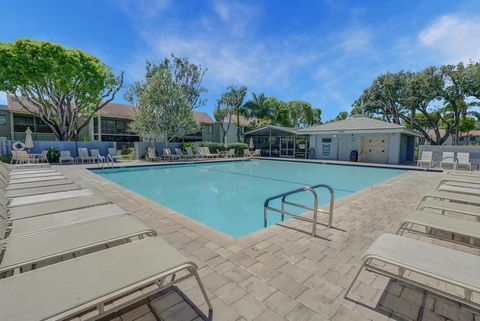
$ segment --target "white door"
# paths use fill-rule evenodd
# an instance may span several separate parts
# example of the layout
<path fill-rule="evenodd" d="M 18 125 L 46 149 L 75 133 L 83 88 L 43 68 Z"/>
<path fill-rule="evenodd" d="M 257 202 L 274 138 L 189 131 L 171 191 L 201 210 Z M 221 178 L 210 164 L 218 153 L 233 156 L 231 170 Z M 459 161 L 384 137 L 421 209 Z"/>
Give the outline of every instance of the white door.
<path fill-rule="evenodd" d="M 374 163 L 387 163 L 388 157 L 388 136 L 373 136 L 369 137 L 361 137 L 361 161 L 365 162 Z"/>
<path fill-rule="evenodd" d="M 350 146 L 350 138 L 348 137 L 339 137 L 337 140 L 337 149 L 338 147 L 337 154 L 337 158 L 338 160 L 347 161 L 350 159 L 350 151 L 351 153 Z"/>

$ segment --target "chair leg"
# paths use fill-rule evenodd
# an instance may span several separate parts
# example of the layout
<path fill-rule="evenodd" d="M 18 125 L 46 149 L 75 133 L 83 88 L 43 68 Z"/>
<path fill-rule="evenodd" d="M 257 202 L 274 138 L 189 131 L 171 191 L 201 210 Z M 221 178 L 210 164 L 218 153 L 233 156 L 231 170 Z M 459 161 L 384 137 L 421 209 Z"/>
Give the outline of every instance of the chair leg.
<path fill-rule="evenodd" d="M 350 285 L 345 293 L 343 298 L 346 299 L 349 293 L 353 287 L 353 286 L 355 283 L 361 272 L 365 266 L 366 261 L 364 261 L 362 265 L 359 269 L 357 273 L 352 281 Z"/>

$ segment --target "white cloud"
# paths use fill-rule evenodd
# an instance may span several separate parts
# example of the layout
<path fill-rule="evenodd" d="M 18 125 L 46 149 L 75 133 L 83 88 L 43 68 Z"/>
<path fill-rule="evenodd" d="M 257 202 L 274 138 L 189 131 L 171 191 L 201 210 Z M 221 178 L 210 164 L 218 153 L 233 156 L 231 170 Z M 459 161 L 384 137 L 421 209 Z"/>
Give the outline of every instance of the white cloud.
<path fill-rule="evenodd" d="M 7 93 L 0 91 L 0 104 L 5 105 L 7 104 Z"/>
<path fill-rule="evenodd" d="M 111 0 L 111 3 L 117 6 L 121 10 L 127 14 L 133 17 L 150 18 L 156 17 L 159 13 L 169 6 L 171 0 Z"/>
<path fill-rule="evenodd" d="M 340 37 L 341 42 L 339 47 L 348 52 L 369 51 L 371 48 L 371 44 L 373 36 L 371 31 L 366 28 L 352 28 L 343 32 Z"/>
<path fill-rule="evenodd" d="M 418 39 L 420 46 L 431 50 L 439 55 L 443 63 L 456 63 L 460 61 L 467 62 L 471 60 L 476 60 L 480 59 L 480 42 L 478 41 L 480 32 L 480 17 L 474 17 L 462 15 L 445 15 L 437 19 L 418 34 Z"/>

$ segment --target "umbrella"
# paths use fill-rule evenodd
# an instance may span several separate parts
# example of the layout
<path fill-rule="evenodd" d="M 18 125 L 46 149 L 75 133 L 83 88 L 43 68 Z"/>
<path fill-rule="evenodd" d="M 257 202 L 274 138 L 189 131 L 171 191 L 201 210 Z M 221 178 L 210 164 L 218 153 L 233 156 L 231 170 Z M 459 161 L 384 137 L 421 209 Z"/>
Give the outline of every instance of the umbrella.
<path fill-rule="evenodd" d="M 249 145 L 249 149 L 252 149 L 253 151 L 254 147 L 253 138 L 252 136 L 250 139 Z"/>
<path fill-rule="evenodd" d="M 34 147 L 32 136 L 32 132 L 30 128 L 31 127 L 27 127 L 27 130 L 25 132 L 26 136 L 25 137 L 25 148 L 30 149 Z"/>

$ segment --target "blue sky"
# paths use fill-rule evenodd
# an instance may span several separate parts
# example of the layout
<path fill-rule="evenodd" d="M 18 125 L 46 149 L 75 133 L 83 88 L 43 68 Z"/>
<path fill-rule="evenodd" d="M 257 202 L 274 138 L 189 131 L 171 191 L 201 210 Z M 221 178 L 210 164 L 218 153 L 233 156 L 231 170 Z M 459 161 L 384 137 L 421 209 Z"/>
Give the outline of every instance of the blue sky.
<path fill-rule="evenodd" d="M 124 70 L 127 84 L 142 78 L 145 59 L 158 61 L 171 53 L 187 57 L 208 69 L 204 82 L 208 89 L 207 104 L 203 109 L 211 114 L 216 104 L 216 99 L 229 84 L 248 86 L 250 92 L 260 92 L 285 100 L 303 100 L 323 109 L 323 120 L 335 117 L 340 111 L 349 110 L 352 103 L 378 74 L 389 71 L 418 70 L 433 64 L 455 63 L 459 61 L 480 60 L 480 2 L 476 0 L 370 1 L 319 0 L 289 1 L 153 0 L 107 0 L 65 1 L 61 0 L 27 1 L 18 0 L 2 3 L 3 14 L 0 26 L 0 41 L 12 41 L 20 37 L 24 37 L 58 42 L 67 47 L 76 47 L 97 56 L 116 71 Z M 5 95 L 0 93 L 0 103 L 5 103 Z M 115 101 L 124 102 L 122 94 Z"/>

